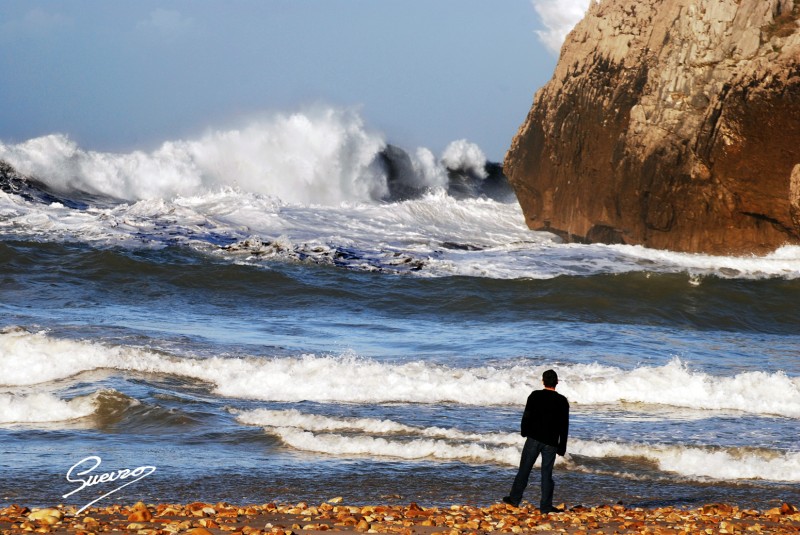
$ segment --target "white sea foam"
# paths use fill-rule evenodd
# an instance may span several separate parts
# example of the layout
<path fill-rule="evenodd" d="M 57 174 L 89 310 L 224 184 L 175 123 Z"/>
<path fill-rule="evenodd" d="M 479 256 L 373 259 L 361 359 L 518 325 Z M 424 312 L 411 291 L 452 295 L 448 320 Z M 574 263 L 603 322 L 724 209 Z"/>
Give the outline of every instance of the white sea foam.
<path fill-rule="evenodd" d="M 482 150 L 479 146 L 464 139 L 449 143 L 442 155 L 442 163 L 449 169 L 461 169 L 469 171 L 482 178 L 486 177 L 485 166 L 487 159 Z"/>
<path fill-rule="evenodd" d="M 792 279 L 800 277 L 800 246 L 784 246 L 771 253 L 761 256 L 752 255 L 727 257 L 702 254 L 679 253 L 636 246 L 611 245 L 606 247 L 634 261 L 656 265 L 673 266 L 672 271 L 686 271 L 695 275 L 714 275 L 723 278 L 742 278 L 755 279 L 773 276 L 779 276 Z"/>
<path fill-rule="evenodd" d="M 238 129 L 210 131 L 198 139 L 168 141 L 152 152 L 107 153 L 83 149 L 65 135 L 55 134 L 35 138 L 19 144 L 0 144 L 0 159 L 7 161 L 22 174 L 32 176 L 56 191 L 67 193 L 77 190 L 132 202 L 151 199 L 171 199 L 211 194 L 226 189 L 279 199 L 288 204 L 338 205 L 343 202 L 370 202 L 383 199 L 389 192 L 385 170 L 378 162 L 377 155 L 387 147 L 382 135 L 368 130 L 358 114 L 350 110 L 320 107 L 305 111 L 262 118 Z M 420 148 L 409 154 L 415 176 L 413 181 L 420 187 L 447 187 L 446 169 L 427 148 Z M 473 168 L 480 174 L 486 158 L 477 146 L 462 139 L 451 145 L 443 156 L 449 166 Z"/>
<path fill-rule="evenodd" d="M 268 433 L 276 435 L 285 443 L 298 450 L 346 456 L 383 456 L 410 460 L 421 459 L 454 460 L 510 464 L 519 463 L 519 452 L 517 434 L 480 434 L 436 427 L 424 428 L 402 424 L 387 419 L 353 418 L 339 418 L 303 413 L 296 410 L 277 410 L 257 409 L 252 411 L 237 411 L 237 420 L 244 424 L 265 427 Z"/>
<path fill-rule="evenodd" d="M 389 457 L 410 460 L 428 459 L 513 465 L 518 464 L 522 439 L 517 434 L 497 433 L 470 433 L 455 429 L 410 426 L 385 419 L 355 418 L 341 418 L 302 413 L 296 410 L 275 410 L 257 409 L 250 411 L 238 411 L 237 420 L 244 424 L 264 427 L 267 433 L 277 436 L 290 447 L 300 450 L 342 456 Z M 569 444 L 570 455 L 557 463 L 564 463 L 566 467 L 586 471 L 597 471 L 587 466 L 587 459 L 630 459 L 652 462 L 662 471 L 693 479 L 707 478 L 721 480 L 760 479 L 788 482 L 800 481 L 800 452 L 783 452 L 762 448 L 717 448 L 659 444 L 605 442 L 572 439 Z"/>
<path fill-rule="evenodd" d="M 591 404 L 609 404 L 625 402 L 707 409 L 727 409 L 800 418 L 800 377 L 790 377 L 783 373 L 745 372 L 730 376 L 714 376 L 692 370 L 677 358 L 663 366 L 649 367 L 645 366 L 627 370 L 606 366 L 581 366 L 578 374 L 567 371 L 560 389 L 564 394 L 580 403 Z"/>
<path fill-rule="evenodd" d="M 96 395 L 78 397 L 70 400 L 64 400 L 51 393 L 21 393 L 0 392 L 0 427 L 15 424 L 23 424 L 28 425 L 76 420 L 93 414 L 96 409 Z"/>
<path fill-rule="evenodd" d="M 22 173 L 34 176 L 60 191 L 80 190 L 126 200 L 163 199 L 201 194 L 228 186 L 247 192 L 278 197 L 287 202 L 310 203 L 338 203 L 345 200 L 367 200 L 385 194 L 385 181 L 373 164 L 376 154 L 386 145 L 381 136 L 366 130 L 360 117 L 352 112 L 328 108 L 290 114 L 279 114 L 237 130 L 213 131 L 196 140 L 169 141 L 153 152 L 107 153 L 83 150 L 63 135 L 48 135 L 15 145 L 0 144 L 0 156 Z"/>
<path fill-rule="evenodd" d="M 786 452 L 765 448 L 740 448 L 692 447 L 676 445 L 631 443 L 601 442 L 574 440 L 569 448 L 573 454 L 593 458 L 639 458 L 655 463 L 660 470 L 675 473 L 688 478 L 701 479 L 706 478 L 722 480 L 759 479 L 784 482 L 800 482 L 800 452 Z"/>
<path fill-rule="evenodd" d="M 322 433 L 314 433 L 297 428 L 270 428 L 269 432 L 276 434 L 282 441 L 295 449 L 342 456 L 368 456 L 391 457 L 409 460 L 430 459 L 451 461 L 484 462 L 492 462 L 512 465 L 519 462 L 519 449 L 513 446 L 499 447 L 489 447 L 478 444 L 453 444 L 446 440 L 428 439 L 424 438 L 408 440 L 391 439 L 368 436 L 356 436 Z"/>
<path fill-rule="evenodd" d="M 420 403 L 450 403 L 477 406 L 518 405 L 539 383 L 533 379 L 540 376 L 544 368 L 517 364 L 500 367 L 456 368 L 419 361 L 390 363 L 350 356 L 314 356 L 271 358 L 182 358 L 130 347 L 110 346 L 89 342 L 56 339 L 45 334 L 12 330 L 0 333 L 0 368 L 2 385 L 33 385 L 70 377 L 89 370 L 106 369 L 113 371 L 167 374 L 192 378 L 212 384 L 217 394 L 236 398 L 294 402 L 301 401 L 369 403 L 401 402 Z M 733 410 L 747 413 L 800 418 L 800 377 L 789 377 L 784 373 L 746 372 L 731 376 L 715 376 L 692 370 L 677 359 L 663 366 L 644 366 L 631 370 L 599 365 L 566 365 L 559 368 L 560 389 L 575 406 L 637 403 L 697 410 Z"/>
<path fill-rule="evenodd" d="M 621 274 L 634 272 L 689 273 L 691 284 L 702 284 L 705 276 L 746 279 L 777 278 L 800 279 L 800 246 L 786 246 L 766 256 L 728 257 L 660 251 L 634 246 L 559 244 L 552 234 L 532 232 L 526 227 L 519 205 L 483 199 L 456 200 L 439 189 L 421 198 L 400 203 L 382 204 L 363 202 L 328 205 L 287 204 L 277 198 L 227 189 L 170 200 L 150 199 L 111 207 L 74 210 L 59 204 L 47 205 L 27 202 L 16 196 L 0 192 L 0 233 L 39 240 L 77 241 L 128 247 L 160 247 L 182 243 L 238 261 L 258 262 L 291 261 L 330 263 L 336 250 L 346 249 L 352 256 L 338 262 L 352 268 L 403 272 L 403 266 L 414 265 L 418 276 L 469 276 L 505 279 L 528 278 L 544 279 L 567 275 Z M 261 248 L 219 249 L 219 240 L 240 243 L 254 237 L 268 245 L 280 240 L 289 247 L 274 248 L 268 257 Z M 426 164 L 432 182 L 437 168 L 430 162 Z"/>
<path fill-rule="evenodd" d="M 446 439 L 466 441 L 475 441 L 501 445 L 513 445 L 517 443 L 518 434 L 484 434 L 463 432 L 455 429 L 432 427 L 422 428 L 403 424 L 386 419 L 358 418 L 338 418 L 315 414 L 303 413 L 295 409 L 281 410 L 256 409 L 249 411 L 233 411 L 237 416 L 237 420 L 244 424 L 286 428 L 297 428 L 319 432 L 341 432 L 353 431 L 374 434 L 414 434 L 436 439 Z"/>

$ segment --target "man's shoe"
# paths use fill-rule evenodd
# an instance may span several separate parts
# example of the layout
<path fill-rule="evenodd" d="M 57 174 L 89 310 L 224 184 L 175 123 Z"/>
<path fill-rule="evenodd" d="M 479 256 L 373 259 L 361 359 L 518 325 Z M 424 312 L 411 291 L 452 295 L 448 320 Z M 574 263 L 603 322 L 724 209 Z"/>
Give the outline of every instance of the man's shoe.
<path fill-rule="evenodd" d="M 551 507 L 549 508 L 545 508 L 541 509 L 541 514 L 558 513 L 560 513 L 564 511 L 563 509 L 556 507 Z"/>
<path fill-rule="evenodd" d="M 510 496 L 506 496 L 502 498 L 502 501 L 507 504 L 511 505 L 515 507 L 519 507 L 519 503 L 518 502 L 514 502 L 512 498 Z"/>

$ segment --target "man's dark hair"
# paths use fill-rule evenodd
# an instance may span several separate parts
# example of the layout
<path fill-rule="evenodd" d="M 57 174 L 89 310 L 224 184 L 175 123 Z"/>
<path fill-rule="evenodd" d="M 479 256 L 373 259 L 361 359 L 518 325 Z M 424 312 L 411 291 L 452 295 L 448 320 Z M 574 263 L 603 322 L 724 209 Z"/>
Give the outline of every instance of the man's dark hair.
<path fill-rule="evenodd" d="M 558 383 L 558 376 L 554 370 L 551 369 L 544 372 L 542 376 L 542 380 L 545 387 L 555 388 Z"/>

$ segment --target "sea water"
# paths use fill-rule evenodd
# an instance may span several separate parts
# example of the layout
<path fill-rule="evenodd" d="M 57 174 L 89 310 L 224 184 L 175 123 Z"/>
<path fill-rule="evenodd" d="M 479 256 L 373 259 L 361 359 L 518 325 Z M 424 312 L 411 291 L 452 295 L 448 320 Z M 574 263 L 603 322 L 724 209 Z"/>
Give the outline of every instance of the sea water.
<path fill-rule="evenodd" d="M 523 442 L 518 428 L 525 399 L 548 367 L 556 370 L 571 407 L 569 453 L 556 464 L 556 501 L 575 504 L 679 505 L 726 502 L 761 508 L 800 498 L 800 247 L 785 246 L 766 256 L 724 257 L 651 250 L 642 247 L 564 244 L 555 236 L 528 230 L 513 194 L 481 194 L 481 181 L 489 179 L 481 149 L 461 139 L 437 157 L 428 149 L 403 149 L 403 166 L 380 158 L 388 142 L 348 110 L 320 109 L 262 119 L 237 130 L 211 131 L 198 139 L 170 141 L 152 152 L 102 153 L 81 148 L 65 136 L 55 135 L 0 146 L 0 157 L 28 178 L 0 184 L 0 502 L 40 505 L 66 502 L 81 506 L 116 487 L 106 483 L 70 494 L 78 485 L 65 477 L 72 466 L 91 455 L 103 460 L 96 473 L 154 465 L 156 471 L 99 502 L 162 501 L 255 503 L 343 498 L 350 503 L 489 504 L 508 494 Z M 392 179 L 414 187 L 414 196 L 392 197 Z M 473 182 L 467 190 L 453 188 L 454 169 Z M 538 504 L 538 474 L 525 496 Z"/>

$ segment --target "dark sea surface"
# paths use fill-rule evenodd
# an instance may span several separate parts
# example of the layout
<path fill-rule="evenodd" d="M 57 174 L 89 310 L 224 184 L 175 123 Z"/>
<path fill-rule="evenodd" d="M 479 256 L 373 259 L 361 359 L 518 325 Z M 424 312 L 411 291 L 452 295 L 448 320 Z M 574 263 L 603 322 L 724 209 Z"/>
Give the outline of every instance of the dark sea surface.
<path fill-rule="evenodd" d="M 341 495 L 347 503 L 489 504 L 508 494 L 523 441 L 518 432 L 524 400 L 547 368 L 558 370 L 561 391 L 571 402 L 570 444 L 556 466 L 556 501 L 570 505 L 612 503 L 691 506 L 720 501 L 764 509 L 800 496 L 800 247 L 785 247 L 765 257 L 718 257 L 649 250 L 642 247 L 562 244 L 553 235 L 528 231 L 512 194 L 489 181 L 476 147 L 455 144 L 438 160 L 423 149 L 408 152 L 405 171 L 376 156 L 386 144 L 351 116 L 331 111 L 328 115 L 300 117 L 326 140 L 325 147 L 275 151 L 269 140 L 298 137 L 290 116 L 252 127 L 267 140 L 258 152 L 229 132 L 168 144 L 153 153 L 110 154 L 87 151 L 58 135 L 0 147 L 0 156 L 20 173 L 0 181 L 0 503 L 84 505 L 116 487 L 107 481 L 72 493 L 92 474 L 153 465 L 156 471 L 98 502 L 219 502 L 320 501 Z M 67 476 L 69 469 L 92 455 L 103 463 L 84 476 Z M 538 473 L 525 497 L 538 504 Z"/>

